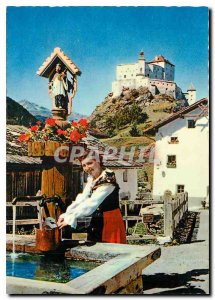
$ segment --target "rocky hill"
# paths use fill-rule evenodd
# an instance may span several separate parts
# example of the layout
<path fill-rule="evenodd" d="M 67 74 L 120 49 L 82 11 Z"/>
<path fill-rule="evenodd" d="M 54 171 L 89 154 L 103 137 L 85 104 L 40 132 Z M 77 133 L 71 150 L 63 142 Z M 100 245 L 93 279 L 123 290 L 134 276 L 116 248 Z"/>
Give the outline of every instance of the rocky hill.
<path fill-rule="evenodd" d="M 152 125 L 156 122 L 166 117 L 170 114 L 179 110 L 187 104 L 185 100 L 178 101 L 174 98 L 170 96 L 161 94 L 157 95 L 152 95 L 152 94 L 147 87 L 141 87 L 137 89 L 124 89 L 119 97 L 113 97 L 111 92 L 100 105 L 98 105 L 89 118 L 90 122 L 92 128 L 96 128 L 112 137 L 115 136 L 138 136 L 142 130 Z"/>
<path fill-rule="evenodd" d="M 35 117 L 26 109 L 21 105 L 9 97 L 7 97 L 6 100 L 7 118 L 7 124 L 16 125 L 20 125 L 29 127 L 29 125 L 36 122 L 37 120 L 37 118 Z"/>

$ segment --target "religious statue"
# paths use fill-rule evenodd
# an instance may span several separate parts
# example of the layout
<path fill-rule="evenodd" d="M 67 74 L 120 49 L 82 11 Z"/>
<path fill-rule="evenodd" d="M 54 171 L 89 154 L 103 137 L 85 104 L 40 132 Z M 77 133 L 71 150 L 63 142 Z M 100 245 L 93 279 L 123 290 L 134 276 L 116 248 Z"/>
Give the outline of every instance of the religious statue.
<path fill-rule="evenodd" d="M 53 98 L 55 107 L 65 109 L 68 116 L 71 112 L 71 101 L 69 101 L 68 93 L 72 90 L 73 92 L 74 87 L 72 83 L 68 80 L 67 75 L 67 71 L 66 67 L 63 71 L 61 62 L 56 64 L 55 72 L 54 77 L 50 78 L 49 87 L 49 92 L 51 97 Z"/>

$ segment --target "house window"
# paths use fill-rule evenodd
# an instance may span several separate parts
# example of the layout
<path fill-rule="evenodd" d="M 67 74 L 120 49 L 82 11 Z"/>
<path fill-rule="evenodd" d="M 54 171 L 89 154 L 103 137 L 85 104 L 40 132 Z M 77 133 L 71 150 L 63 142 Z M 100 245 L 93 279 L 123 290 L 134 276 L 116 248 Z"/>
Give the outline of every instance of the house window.
<path fill-rule="evenodd" d="M 124 78 L 126 78 L 126 75 L 124 75 Z"/>
<path fill-rule="evenodd" d="M 195 128 L 195 120 L 188 120 L 188 128 Z"/>
<path fill-rule="evenodd" d="M 178 137 L 171 137 L 169 143 L 170 144 L 178 144 L 179 142 Z"/>
<path fill-rule="evenodd" d="M 84 183 L 88 182 L 87 181 L 88 175 L 85 171 L 83 176 L 84 178 Z"/>
<path fill-rule="evenodd" d="M 127 182 L 128 181 L 128 177 L 127 170 L 124 170 L 123 173 L 123 182 Z"/>
<path fill-rule="evenodd" d="M 185 189 L 183 188 L 186 186 L 182 185 L 177 185 L 177 193 L 184 193 Z"/>
<path fill-rule="evenodd" d="M 176 168 L 176 155 L 168 155 L 167 158 L 167 168 Z"/>

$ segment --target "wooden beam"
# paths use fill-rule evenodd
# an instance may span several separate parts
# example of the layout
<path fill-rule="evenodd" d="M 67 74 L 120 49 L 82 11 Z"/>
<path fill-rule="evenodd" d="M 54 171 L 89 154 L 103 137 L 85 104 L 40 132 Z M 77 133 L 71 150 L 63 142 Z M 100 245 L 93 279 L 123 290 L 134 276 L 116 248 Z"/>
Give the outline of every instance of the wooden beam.
<path fill-rule="evenodd" d="M 26 219 L 22 220 L 16 220 L 15 223 L 17 225 L 32 225 L 37 224 L 39 223 L 38 219 Z M 13 220 L 6 220 L 6 225 L 11 225 L 13 224 Z"/>
<path fill-rule="evenodd" d="M 37 202 L 35 201 L 30 201 L 26 202 L 22 201 L 18 201 L 20 202 L 17 202 L 15 206 L 33 206 L 37 206 Z M 6 202 L 6 206 L 11 207 L 9 206 L 14 206 L 11 202 Z"/>
<path fill-rule="evenodd" d="M 127 217 L 128 219 L 127 210 L 127 203 L 123 204 L 125 205 L 125 217 L 124 215 L 123 220 L 125 220 L 126 228 L 126 232 L 127 234 L 128 226 L 128 221 Z"/>
<path fill-rule="evenodd" d="M 185 117 L 200 117 L 205 116 L 201 113 L 197 114 L 189 114 L 191 115 L 187 114 L 183 116 Z"/>
<path fill-rule="evenodd" d="M 186 200 L 184 200 L 172 213 L 173 219 L 175 216 L 182 208 L 186 203 Z"/>
<path fill-rule="evenodd" d="M 141 237 L 135 236 L 128 236 L 126 237 L 127 241 L 138 240 L 146 240 L 151 239 L 152 240 L 156 240 L 156 236 L 150 235 L 141 235 Z"/>
<path fill-rule="evenodd" d="M 149 200 L 120 200 L 120 204 L 122 205 L 129 204 L 135 204 L 139 205 L 148 204 L 162 204 L 165 202 L 162 200 L 153 200 L 147 199 Z"/>
<path fill-rule="evenodd" d="M 142 217 L 140 216 L 123 216 L 123 220 L 129 221 L 133 220 L 132 221 L 142 220 Z"/>
<path fill-rule="evenodd" d="M 173 231 L 173 227 L 172 210 L 172 195 L 169 191 L 165 191 L 164 194 L 163 199 L 164 197 L 164 235 L 172 237 Z"/>

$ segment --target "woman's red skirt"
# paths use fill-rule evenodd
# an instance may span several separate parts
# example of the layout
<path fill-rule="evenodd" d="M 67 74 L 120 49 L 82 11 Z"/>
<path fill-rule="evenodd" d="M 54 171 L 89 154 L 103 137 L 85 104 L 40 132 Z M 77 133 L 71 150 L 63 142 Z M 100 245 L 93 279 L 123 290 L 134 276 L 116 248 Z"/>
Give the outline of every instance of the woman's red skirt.
<path fill-rule="evenodd" d="M 103 221 L 102 242 L 113 243 L 117 243 L 126 244 L 126 232 L 124 223 L 121 212 L 119 208 L 116 209 L 111 211 L 104 212 L 103 215 Z"/>

